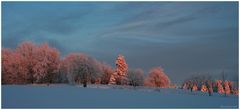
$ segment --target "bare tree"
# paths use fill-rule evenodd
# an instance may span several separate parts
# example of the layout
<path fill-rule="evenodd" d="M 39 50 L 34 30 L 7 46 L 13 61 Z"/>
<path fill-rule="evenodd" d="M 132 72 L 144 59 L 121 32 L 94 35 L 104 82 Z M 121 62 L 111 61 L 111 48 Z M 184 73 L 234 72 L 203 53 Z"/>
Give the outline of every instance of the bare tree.
<path fill-rule="evenodd" d="M 112 74 L 114 71 L 112 68 L 112 67 L 105 63 L 99 63 L 99 67 L 101 71 L 102 75 L 101 73 L 101 84 L 109 84 L 110 78 Z"/>
<path fill-rule="evenodd" d="M 98 76 L 99 71 L 96 64 L 96 60 L 84 54 L 80 53 L 73 53 L 69 55 L 64 59 L 64 66 L 63 66 L 68 75 L 69 82 L 80 83 L 84 84 L 83 85 L 83 87 L 87 87 L 87 83 L 90 82 Z"/>
<path fill-rule="evenodd" d="M 143 70 L 139 69 L 135 69 L 137 70 L 132 70 L 128 71 L 128 77 L 129 85 L 131 85 L 135 87 L 138 86 L 142 86 L 144 82 L 144 74 Z"/>
<path fill-rule="evenodd" d="M 211 81 L 208 81 L 207 83 L 207 87 L 209 95 L 210 96 L 212 96 L 213 90 L 213 85 Z"/>

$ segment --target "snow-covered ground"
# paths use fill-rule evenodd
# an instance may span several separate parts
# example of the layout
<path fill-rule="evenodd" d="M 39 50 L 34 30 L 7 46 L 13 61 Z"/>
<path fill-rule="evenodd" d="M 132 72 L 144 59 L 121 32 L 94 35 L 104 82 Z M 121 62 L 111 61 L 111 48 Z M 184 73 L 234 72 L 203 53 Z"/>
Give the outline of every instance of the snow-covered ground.
<path fill-rule="evenodd" d="M 83 86 L 63 85 L 52 85 L 48 86 L 42 85 L 2 85 L 2 108 L 238 108 L 238 97 L 233 95 L 225 97 L 224 95 L 216 94 L 216 93 L 209 97 L 207 93 L 197 92 L 191 92 L 186 90 L 176 89 L 159 89 L 153 88 L 139 87 L 135 88 L 127 86 L 121 86 L 99 85 L 91 85 L 86 88 L 81 87 Z"/>

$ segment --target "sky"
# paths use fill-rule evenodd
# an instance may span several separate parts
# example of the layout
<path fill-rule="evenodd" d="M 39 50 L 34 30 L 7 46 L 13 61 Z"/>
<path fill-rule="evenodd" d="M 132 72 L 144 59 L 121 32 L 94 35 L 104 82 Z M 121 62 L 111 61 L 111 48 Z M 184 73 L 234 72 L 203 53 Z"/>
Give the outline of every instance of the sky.
<path fill-rule="evenodd" d="M 162 67 L 173 83 L 180 83 L 187 78 L 193 75 L 210 75 L 215 78 L 220 78 L 223 70 L 229 80 L 238 80 L 238 40 L 238 12 L 238 2 L 2 2 L 2 48 L 16 48 L 18 44 L 24 41 L 32 41 L 39 44 L 45 42 L 60 50 L 62 57 L 72 52 L 83 52 L 101 61 L 103 61 L 115 67 L 115 61 L 118 54 L 123 54 L 130 69 L 142 68 L 146 75 L 151 67 Z"/>

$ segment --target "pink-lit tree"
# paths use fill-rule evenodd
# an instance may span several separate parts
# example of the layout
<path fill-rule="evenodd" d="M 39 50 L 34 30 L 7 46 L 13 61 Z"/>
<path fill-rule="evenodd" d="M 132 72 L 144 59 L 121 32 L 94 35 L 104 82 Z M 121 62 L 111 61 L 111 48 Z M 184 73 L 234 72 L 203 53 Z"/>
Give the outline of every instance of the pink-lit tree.
<path fill-rule="evenodd" d="M 165 88 L 169 87 L 170 83 L 170 80 L 167 75 L 166 75 L 161 67 L 156 67 L 151 69 L 150 68 L 149 75 L 145 80 L 144 85 L 148 86 L 157 87 Z"/>
<path fill-rule="evenodd" d="M 18 53 L 9 49 L 2 49 L 2 78 L 3 84 L 23 84 L 27 82 L 26 75 L 27 70 L 26 69 L 24 66 L 24 62 L 22 56 Z"/>
<path fill-rule="evenodd" d="M 105 63 L 99 63 L 99 66 L 102 73 L 101 78 L 101 84 L 109 84 L 110 78 L 114 71 L 111 66 Z"/>
<path fill-rule="evenodd" d="M 34 58 L 34 53 L 36 50 L 37 46 L 33 43 L 29 41 L 25 41 L 27 42 L 24 42 L 19 45 L 18 46 L 16 49 L 16 53 L 20 54 L 21 57 L 23 62 L 22 66 L 27 70 L 25 74 L 26 74 L 26 78 L 28 83 L 34 83 L 34 79 L 35 80 L 33 76 L 34 73 L 33 68 L 36 62 Z"/>
<path fill-rule="evenodd" d="M 231 93 L 229 85 L 229 83 L 226 79 L 224 82 L 224 86 L 225 94 L 228 95 Z"/>
<path fill-rule="evenodd" d="M 216 82 L 218 93 L 222 94 L 225 93 L 225 92 L 222 85 L 222 81 L 220 80 L 216 80 Z"/>
<path fill-rule="evenodd" d="M 127 76 L 128 66 L 123 55 L 119 54 L 115 62 L 116 66 L 116 68 L 115 72 L 111 75 L 110 80 L 110 84 L 116 84 L 120 85 L 123 84 L 127 84 Z"/>
<path fill-rule="evenodd" d="M 203 84 L 201 88 L 201 91 L 204 92 L 208 92 L 207 86 Z"/>
<path fill-rule="evenodd" d="M 33 67 L 34 74 L 33 76 L 35 80 L 36 78 L 36 82 L 41 83 L 53 83 L 55 77 L 59 71 L 60 63 L 60 58 L 59 51 L 57 49 L 49 47 L 47 43 L 45 43 L 41 45 L 35 50 L 34 55 L 35 65 Z"/>
<path fill-rule="evenodd" d="M 2 82 L 3 84 L 7 84 L 13 81 L 11 81 L 12 77 L 11 79 L 12 76 L 10 72 L 9 74 L 10 59 L 11 60 L 10 58 L 12 54 L 13 53 L 11 49 L 7 49 L 3 48 L 1 53 L 1 57 L 2 67 L 1 65 L 2 69 L 1 67 L 2 78 Z"/>
<path fill-rule="evenodd" d="M 197 85 L 193 85 L 192 90 L 193 91 L 198 91 L 198 89 Z"/>

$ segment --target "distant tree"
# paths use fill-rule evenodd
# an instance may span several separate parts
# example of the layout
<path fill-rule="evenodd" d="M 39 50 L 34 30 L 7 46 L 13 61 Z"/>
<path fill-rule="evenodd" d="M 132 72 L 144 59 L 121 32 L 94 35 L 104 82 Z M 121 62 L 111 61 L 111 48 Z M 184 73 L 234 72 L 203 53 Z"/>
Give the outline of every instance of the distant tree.
<path fill-rule="evenodd" d="M 114 71 L 112 68 L 112 67 L 105 63 L 100 63 L 99 66 L 102 73 L 101 78 L 101 84 L 109 84 L 110 78 Z"/>
<path fill-rule="evenodd" d="M 229 95 L 231 93 L 228 81 L 226 80 L 225 79 L 224 84 L 225 95 Z"/>
<path fill-rule="evenodd" d="M 207 82 L 207 87 L 209 95 L 210 96 L 211 96 L 213 92 L 213 89 L 212 82 L 210 81 Z"/>
<path fill-rule="evenodd" d="M 187 90 L 190 89 L 192 93 L 192 89 L 195 82 L 194 82 L 191 80 L 186 80 L 188 81 L 184 81 L 182 88 L 183 89 Z"/>
<path fill-rule="evenodd" d="M 90 82 L 91 82 L 91 80 L 96 78 L 98 74 L 97 74 L 99 70 L 98 69 L 95 60 L 88 56 L 84 54 L 80 53 L 72 53 L 68 55 L 64 58 L 64 65 L 67 75 L 68 73 L 68 78 L 69 82 L 80 83 L 84 84 L 83 85 L 83 87 L 87 87 L 87 83 Z"/>
<path fill-rule="evenodd" d="M 198 91 L 198 89 L 197 85 L 195 85 L 192 87 L 192 91 Z"/>
<path fill-rule="evenodd" d="M 234 85 L 233 81 L 228 81 L 229 87 L 232 94 L 233 94 Z"/>
<path fill-rule="evenodd" d="M 212 80 L 212 76 L 209 74 L 197 74 L 193 75 L 186 79 L 183 83 L 183 84 L 186 83 L 190 83 L 190 81 L 193 85 L 193 83 L 201 87 L 205 82 L 210 81 Z"/>
<path fill-rule="evenodd" d="M 34 74 L 33 76 L 35 80 L 36 78 L 36 82 L 41 83 L 53 83 L 55 78 L 59 71 L 60 63 L 60 58 L 59 51 L 57 49 L 49 47 L 47 43 L 41 45 L 35 50 L 34 54 L 34 58 L 36 62 L 34 66 L 33 67 Z"/>
<path fill-rule="evenodd" d="M 137 70 L 132 70 L 128 71 L 128 77 L 129 85 L 131 85 L 135 87 L 138 86 L 142 86 L 144 82 L 144 74 L 143 70 L 139 69 L 135 69 Z"/>
<path fill-rule="evenodd" d="M 193 86 L 196 86 L 195 89 L 196 87 L 200 89 L 199 90 L 207 92 L 208 90 L 207 86 L 206 85 L 208 84 L 205 84 L 209 81 L 212 81 L 212 76 L 209 74 L 197 74 L 193 75 L 186 79 L 183 83 L 182 89 L 184 85 L 185 86 L 184 89 L 191 89 L 192 92 L 193 90 Z"/>
<path fill-rule="evenodd" d="M 188 88 L 188 84 L 186 83 L 184 83 L 182 87 L 182 89 L 183 89 L 187 90 Z"/>
<path fill-rule="evenodd" d="M 156 67 L 151 69 L 150 69 L 148 77 L 145 79 L 144 85 L 148 86 L 157 87 L 165 88 L 169 87 L 170 83 L 170 81 L 167 75 L 164 73 L 162 68 L 160 67 Z"/>
<path fill-rule="evenodd" d="M 236 87 L 232 90 L 234 91 L 233 94 L 237 96 L 239 95 L 239 91 L 237 87 Z"/>
<path fill-rule="evenodd" d="M 208 90 L 206 86 L 206 85 L 203 84 L 201 88 L 201 91 L 204 92 L 208 92 Z"/>
<path fill-rule="evenodd" d="M 220 80 L 216 80 L 217 90 L 218 88 L 218 93 L 221 94 L 225 93 L 225 92 L 222 85 L 222 81 Z"/>

